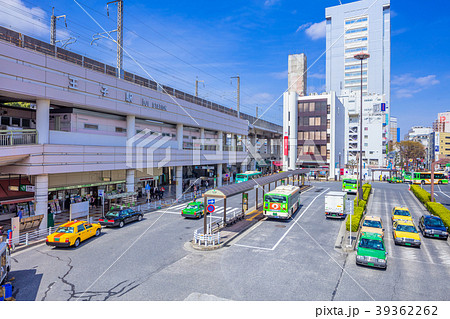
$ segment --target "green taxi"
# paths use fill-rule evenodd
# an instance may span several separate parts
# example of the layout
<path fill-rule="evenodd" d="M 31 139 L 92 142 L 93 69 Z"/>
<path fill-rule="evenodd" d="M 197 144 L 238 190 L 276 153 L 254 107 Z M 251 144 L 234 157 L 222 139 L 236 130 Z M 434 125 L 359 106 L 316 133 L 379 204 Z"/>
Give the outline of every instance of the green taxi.
<path fill-rule="evenodd" d="M 375 233 L 365 232 L 360 238 L 357 248 L 356 264 L 360 265 L 364 265 L 373 267 L 387 269 L 387 254 L 384 243 L 383 238 L 380 234 Z"/>
<path fill-rule="evenodd" d="M 186 218 L 199 218 L 203 217 L 204 213 L 204 205 L 203 203 L 194 201 L 195 202 L 188 203 L 186 207 L 182 210 L 181 215 Z"/>

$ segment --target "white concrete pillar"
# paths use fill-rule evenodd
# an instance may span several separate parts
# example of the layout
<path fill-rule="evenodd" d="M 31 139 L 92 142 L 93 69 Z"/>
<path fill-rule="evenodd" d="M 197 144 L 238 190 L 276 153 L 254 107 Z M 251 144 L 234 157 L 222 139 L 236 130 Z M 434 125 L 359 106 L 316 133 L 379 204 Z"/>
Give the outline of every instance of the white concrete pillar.
<path fill-rule="evenodd" d="M 220 187 L 223 185 L 223 175 L 222 177 L 223 164 L 219 163 L 221 164 L 217 164 L 217 186 Z"/>
<path fill-rule="evenodd" d="M 183 166 L 177 166 L 175 172 L 176 190 L 176 199 L 180 199 L 180 198 L 183 193 L 182 182 L 183 182 L 182 177 Z"/>
<path fill-rule="evenodd" d="M 48 200 L 48 177 L 47 173 L 42 175 L 37 175 L 35 183 L 35 200 L 36 206 L 35 215 L 45 215 L 40 225 L 40 229 L 44 229 L 47 228 Z"/>
<path fill-rule="evenodd" d="M 136 133 L 135 120 L 136 120 L 134 115 L 127 115 L 126 122 L 127 120 L 127 139 L 129 139 L 133 137 Z"/>
<path fill-rule="evenodd" d="M 50 100 L 46 99 L 36 100 L 36 128 L 38 136 L 38 144 L 49 144 L 49 124 L 50 104 Z"/>
<path fill-rule="evenodd" d="M 127 192 L 134 192 L 135 190 L 135 170 L 133 169 L 127 169 L 126 172 L 126 188 Z"/>
<path fill-rule="evenodd" d="M 218 151 L 223 151 L 223 131 L 219 131 L 217 132 L 218 136 L 218 147 L 219 147 Z"/>
<path fill-rule="evenodd" d="M 201 150 L 205 149 L 204 144 L 205 146 L 205 130 L 204 128 L 200 128 L 200 136 L 201 144 L 200 148 Z"/>
<path fill-rule="evenodd" d="M 177 124 L 177 146 L 179 150 L 182 150 L 183 148 L 183 124 Z"/>
<path fill-rule="evenodd" d="M 231 151 L 236 151 L 236 135 L 232 133 L 231 134 Z"/>

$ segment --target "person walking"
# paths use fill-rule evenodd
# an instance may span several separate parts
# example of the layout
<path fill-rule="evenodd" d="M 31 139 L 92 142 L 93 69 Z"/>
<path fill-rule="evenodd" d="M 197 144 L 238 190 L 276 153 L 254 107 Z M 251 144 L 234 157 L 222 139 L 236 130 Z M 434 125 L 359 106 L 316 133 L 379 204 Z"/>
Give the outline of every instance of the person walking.
<path fill-rule="evenodd" d="M 161 199 L 163 197 L 165 190 L 165 188 L 163 187 L 161 187 Z"/>
<path fill-rule="evenodd" d="M 18 215 L 19 219 L 19 221 L 22 219 L 23 215 L 23 208 L 21 207 L 19 207 L 17 215 Z"/>

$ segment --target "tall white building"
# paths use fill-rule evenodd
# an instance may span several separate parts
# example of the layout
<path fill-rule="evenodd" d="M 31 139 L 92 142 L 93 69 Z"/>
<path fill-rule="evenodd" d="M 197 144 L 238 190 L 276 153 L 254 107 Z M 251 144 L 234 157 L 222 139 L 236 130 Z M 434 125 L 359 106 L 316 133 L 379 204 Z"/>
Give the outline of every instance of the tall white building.
<path fill-rule="evenodd" d="M 302 53 L 303 54 L 297 54 L 289 55 L 288 66 L 288 91 L 292 92 L 296 92 L 300 96 L 305 96 L 307 89 L 307 62 L 306 55 Z"/>
<path fill-rule="evenodd" d="M 363 138 L 362 145 L 363 173 L 368 173 L 368 167 L 377 168 L 386 165 L 386 147 L 389 135 L 387 121 L 384 96 L 379 94 L 370 94 L 363 97 Z M 360 149 L 360 135 L 359 130 L 360 123 L 359 119 L 360 109 L 360 93 L 347 90 L 343 90 L 339 98 L 345 107 L 345 162 L 348 163 L 353 161 L 357 163 Z"/>

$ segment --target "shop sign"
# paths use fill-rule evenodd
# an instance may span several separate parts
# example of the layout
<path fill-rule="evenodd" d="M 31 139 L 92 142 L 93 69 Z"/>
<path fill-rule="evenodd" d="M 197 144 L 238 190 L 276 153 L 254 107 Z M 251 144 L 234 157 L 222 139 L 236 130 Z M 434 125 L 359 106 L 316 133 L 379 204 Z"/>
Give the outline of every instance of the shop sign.
<path fill-rule="evenodd" d="M 284 136 L 284 155 L 287 156 L 289 155 L 289 143 L 288 136 Z"/>
<path fill-rule="evenodd" d="M 9 185 L 8 188 L 9 191 L 19 191 L 19 186 L 13 185 Z"/>
<path fill-rule="evenodd" d="M 35 192 L 35 186 L 31 185 L 20 185 L 19 189 L 20 189 L 21 192 Z"/>
<path fill-rule="evenodd" d="M 209 169 L 214 169 L 214 166 L 202 166 L 202 169 L 206 170 Z"/>

